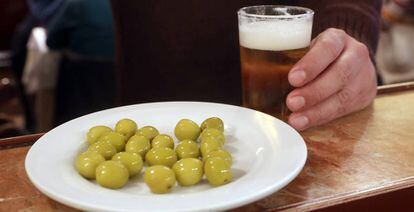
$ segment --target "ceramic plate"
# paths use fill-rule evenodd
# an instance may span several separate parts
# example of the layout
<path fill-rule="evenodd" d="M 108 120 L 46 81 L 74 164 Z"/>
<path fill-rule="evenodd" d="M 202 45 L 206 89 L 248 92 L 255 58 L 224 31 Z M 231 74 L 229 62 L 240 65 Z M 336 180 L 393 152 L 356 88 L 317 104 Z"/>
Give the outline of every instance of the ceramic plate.
<path fill-rule="evenodd" d="M 235 106 L 213 103 L 191 102 L 162 102 L 133 105 L 110 109 L 83 116 L 61 125 L 42 136 L 31 148 L 26 157 L 25 166 L 28 175 L 33 184 L 42 192 L 51 198 L 64 204 L 84 210 L 127 211 L 187 211 L 210 210 L 225 210 L 241 206 L 263 198 L 279 190 L 293 180 L 301 170 L 306 160 L 307 154 L 306 146 L 301 136 L 292 128 L 283 122 L 269 115 L 253 110 Z M 224 148 L 232 154 L 234 162 L 232 168 L 234 179 L 228 184 L 218 187 L 211 187 L 205 179 L 199 184 L 191 187 L 175 186 L 170 193 L 161 195 L 152 194 L 143 181 L 143 174 L 130 180 L 122 189 L 112 190 L 101 187 L 96 182 L 87 180 L 81 177 L 74 168 L 74 161 L 77 155 L 86 150 L 87 146 L 85 140 L 88 129 L 96 125 L 106 125 L 113 128 L 119 119 L 128 118 L 135 120 L 139 126 L 151 125 L 156 127 L 160 132 L 174 136 L 173 131 L 176 123 L 183 118 L 188 118 L 200 124 L 205 119 L 212 116 L 220 117 L 224 121 L 226 141 Z"/>

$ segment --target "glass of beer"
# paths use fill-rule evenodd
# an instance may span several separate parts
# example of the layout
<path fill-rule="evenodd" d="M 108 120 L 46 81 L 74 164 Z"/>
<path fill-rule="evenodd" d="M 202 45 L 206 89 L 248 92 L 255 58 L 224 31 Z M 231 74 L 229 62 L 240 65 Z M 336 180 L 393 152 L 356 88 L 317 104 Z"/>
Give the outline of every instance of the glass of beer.
<path fill-rule="evenodd" d="M 261 6 L 253 6 L 241 8 L 238 12 L 239 35 L 241 64 L 243 92 L 243 106 L 264 112 L 286 121 L 289 114 L 285 101 L 288 94 L 293 88 L 288 81 L 288 74 L 292 67 L 305 55 L 309 48 L 311 37 L 313 18 L 314 12 L 310 9 L 301 7 L 274 5 L 263 5 Z"/>

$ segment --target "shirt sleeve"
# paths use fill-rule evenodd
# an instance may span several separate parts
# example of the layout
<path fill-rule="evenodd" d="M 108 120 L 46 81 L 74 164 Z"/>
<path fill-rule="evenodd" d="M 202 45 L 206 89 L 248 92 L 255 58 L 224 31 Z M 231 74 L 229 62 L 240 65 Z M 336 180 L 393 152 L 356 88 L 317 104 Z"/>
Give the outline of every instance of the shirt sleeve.
<path fill-rule="evenodd" d="M 343 0 L 339 1 L 327 0 L 301 0 L 301 5 L 315 10 L 313 32 L 313 36 L 316 36 L 323 31 L 330 27 L 342 29 L 350 35 L 366 45 L 370 49 L 371 56 L 375 55 L 378 43 L 380 26 L 380 13 L 382 4 L 382 0 Z"/>
<path fill-rule="evenodd" d="M 80 14 L 80 10 L 73 1 L 68 0 L 62 6 L 47 26 L 47 44 L 50 49 L 62 49 L 68 47 L 69 45 L 71 33 L 77 25 Z"/>

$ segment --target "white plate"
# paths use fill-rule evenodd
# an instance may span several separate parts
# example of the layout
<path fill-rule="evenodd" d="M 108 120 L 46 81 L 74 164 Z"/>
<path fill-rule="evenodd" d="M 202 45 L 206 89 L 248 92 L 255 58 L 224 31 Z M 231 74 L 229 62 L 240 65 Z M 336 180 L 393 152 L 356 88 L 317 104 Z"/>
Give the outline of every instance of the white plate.
<path fill-rule="evenodd" d="M 271 116 L 253 110 L 235 106 L 212 103 L 190 102 L 164 102 L 133 105 L 106 110 L 84 116 L 73 120 L 61 125 L 42 136 L 31 148 L 25 160 L 26 171 L 33 184 L 42 192 L 51 198 L 60 202 L 79 209 L 88 210 L 123 211 L 150 211 L 159 210 L 166 211 L 225 210 L 251 203 L 275 192 L 283 187 L 293 180 L 301 170 L 306 160 L 307 154 L 306 146 L 300 135 L 292 128 L 283 122 Z M 152 194 L 143 182 L 142 175 L 128 182 L 124 188 L 117 190 L 106 189 L 81 177 L 74 168 L 74 161 L 76 156 L 86 149 L 85 135 L 89 128 L 95 125 L 105 125 L 113 127 L 120 118 L 130 118 L 136 121 L 139 126 L 152 125 L 158 128 L 160 132 L 173 136 L 173 130 L 176 123 L 183 118 L 189 118 L 198 123 L 211 116 L 221 117 L 225 124 L 225 133 L 227 141 L 224 148 L 232 153 L 234 161 L 232 168 L 234 175 L 234 179 L 231 183 L 218 187 L 212 187 L 204 180 L 198 185 L 191 187 L 185 187 L 175 186 L 171 193 L 160 195 Z"/>

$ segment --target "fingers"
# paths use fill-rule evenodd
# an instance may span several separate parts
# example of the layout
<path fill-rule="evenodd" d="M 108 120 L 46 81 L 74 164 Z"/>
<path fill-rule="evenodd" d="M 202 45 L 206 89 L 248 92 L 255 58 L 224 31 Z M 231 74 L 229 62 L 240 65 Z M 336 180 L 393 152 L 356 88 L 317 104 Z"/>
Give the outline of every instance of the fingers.
<path fill-rule="evenodd" d="M 332 96 L 323 102 L 301 113 L 296 113 L 292 114 L 289 118 L 289 124 L 293 126 L 296 130 L 303 130 L 310 127 L 328 122 L 344 114 L 345 110 L 343 105 L 341 105 L 341 99 L 345 99 L 352 94 L 346 92 L 342 94 L 336 94 Z"/>
<path fill-rule="evenodd" d="M 330 65 L 341 53 L 345 47 L 345 44 L 347 36 L 345 32 L 341 30 L 331 28 L 322 33 L 313 41 L 312 46 L 309 51 L 292 69 L 289 73 L 288 79 L 291 85 L 295 87 L 299 87 L 311 81 Z"/>
<path fill-rule="evenodd" d="M 315 126 L 323 124 L 345 115 L 363 108 L 369 104 L 372 95 L 368 95 L 362 96 L 355 101 L 353 99 L 358 94 L 353 90 L 349 89 L 345 89 L 340 92 L 333 95 L 321 103 L 316 105 L 305 111 L 300 113 L 296 113 L 292 114 L 289 118 L 289 124 L 293 126 L 296 130 L 303 130 Z M 371 89 L 370 93 L 374 93 Z"/>
<path fill-rule="evenodd" d="M 375 69 L 370 59 L 367 47 L 354 39 L 341 30 L 329 29 L 316 38 L 313 42 L 310 50 L 292 69 L 289 74 L 289 81 L 293 86 L 298 87 L 288 95 L 286 102 L 289 108 L 293 112 L 289 118 L 289 124 L 300 131 L 310 127 L 326 123 L 332 120 L 363 108 L 367 106 L 373 99 L 376 93 L 376 82 Z"/>
<path fill-rule="evenodd" d="M 289 94 L 286 101 L 288 107 L 291 111 L 295 112 L 314 105 L 324 100 L 344 88 L 357 74 L 360 70 L 360 64 L 363 64 L 362 58 L 364 58 L 365 54 L 355 42 L 347 47 L 346 51 L 318 77 L 307 85 L 303 87 L 296 89 Z"/>
<path fill-rule="evenodd" d="M 352 80 L 353 82 L 348 84 L 338 92 L 332 95 L 323 101 L 303 111 L 293 113 L 289 118 L 289 124 L 298 130 L 303 130 L 313 126 L 321 125 L 337 118 L 366 107 L 374 98 L 376 94 L 376 85 L 375 70 L 372 63 L 368 62 L 363 65 L 355 78 Z"/>

